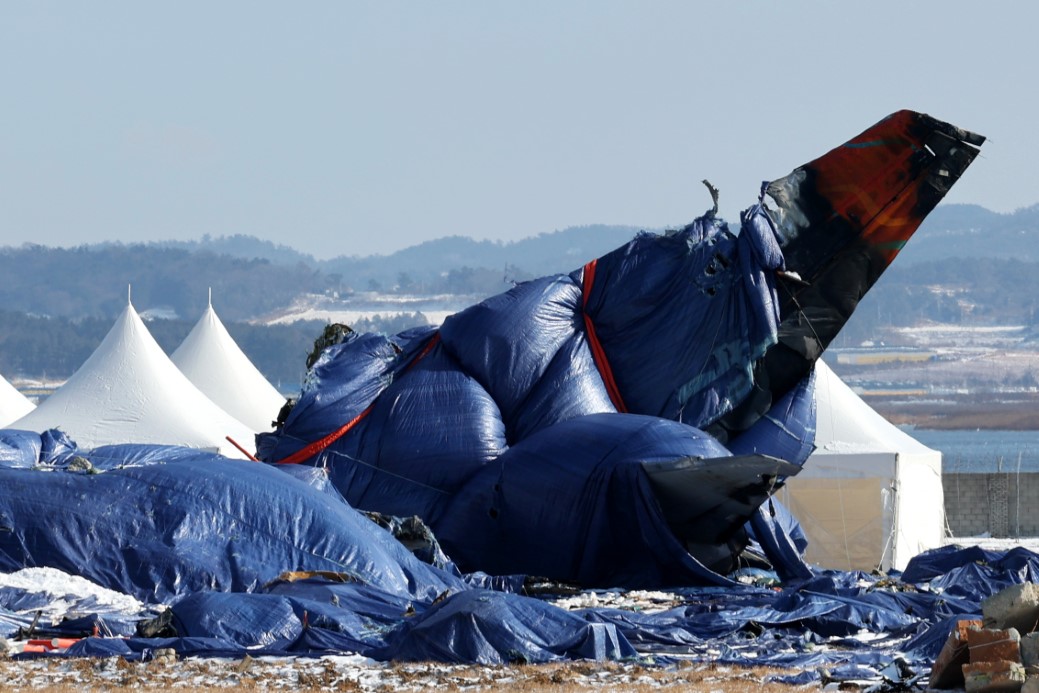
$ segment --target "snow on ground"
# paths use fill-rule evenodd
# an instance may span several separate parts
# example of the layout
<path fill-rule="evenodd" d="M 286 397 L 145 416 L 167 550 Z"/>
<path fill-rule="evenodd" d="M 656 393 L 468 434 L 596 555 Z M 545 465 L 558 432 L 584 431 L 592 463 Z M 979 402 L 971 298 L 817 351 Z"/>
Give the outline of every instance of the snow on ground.
<path fill-rule="evenodd" d="M 133 597 L 101 587 L 81 577 L 70 575 L 53 568 L 26 568 L 10 574 L 0 573 L 0 592 L 18 594 L 17 603 L 32 604 L 31 609 L 9 609 L 15 613 L 34 617 L 39 612 L 41 623 L 56 624 L 66 617 L 75 618 L 92 613 L 146 618 L 153 615 L 151 610 Z"/>
<path fill-rule="evenodd" d="M 289 324 L 301 321 L 315 321 L 353 325 L 363 320 L 372 320 L 378 317 L 385 319 L 395 318 L 401 315 L 410 315 L 418 311 L 427 320 L 427 324 L 440 325 L 446 317 L 458 311 L 420 311 L 379 309 L 375 310 L 362 310 L 307 308 L 295 312 L 277 317 L 267 321 L 267 325 Z"/>
<path fill-rule="evenodd" d="M 1006 387 L 1032 380 L 1039 375 L 1039 350 L 1011 350 L 987 348 L 974 352 L 963 349 L 950 350 L 940 358 L 932 361 L 908 364 L 895 363 L 876 365 L 850 372 L 839 373 L 840 377 L 851 386 L 862 386 L 872 390 L 876 383 L 887 383 L 904 387 L 908 384 L 925 387 L 935 393 L 956 393 L 965 394 L 978 389 L 978 383 L 987 383 Z"/>
<path fill-rule="evenodd" d="M 1025 335 L 1025 327 L 1020 325 L 1002 326 L 975 326 L 956 324 L 929 324 L 910 327 L 897 327 L 891 329 L 904 339 L 920 348 L 957 346 L 966 347 L 1012 348 L 1020 344 Z"/>
<path fill-rule="evenodd" d="M 316 321 L 354 324 L 363 319 L 372 319 L 379 316 L 385 319 L 403 315 L 410 316 L 419 312 L 431 325 L 439 325 L 447 317 L 479 301 L 478 297 L 469 296 L 439 295 L 430 296 L 387 294 L 364 292 L 341 298 L 317 294 L 304 294 L 297 297 L 289 307 L 253 321 L 266 325 L 288 324 L 300 321 Z"/>
<path fill-rule="evenodd" d="M 1039 537 L 999 538 L 988 536 L 978 536 L 974 537 L 946 537 L 943 541 L 943 546 L 955 545 L 965 547 L 976 546 L 985 550 L 1005 552 L 1018 547 L 1026 549 L 1035 553 L 1039 553 Z"/>
<path fill-rule="evenodd" d="M 684 599 L 679 595 L 667 592 L 635 590 L 626 592 L 611 590 L 587 590 L 571 596 L 551 600 L 554 605 L 569 611 L 580 609 L 613 608 L 650 613 L 667 610 L 683 603 Z"/>

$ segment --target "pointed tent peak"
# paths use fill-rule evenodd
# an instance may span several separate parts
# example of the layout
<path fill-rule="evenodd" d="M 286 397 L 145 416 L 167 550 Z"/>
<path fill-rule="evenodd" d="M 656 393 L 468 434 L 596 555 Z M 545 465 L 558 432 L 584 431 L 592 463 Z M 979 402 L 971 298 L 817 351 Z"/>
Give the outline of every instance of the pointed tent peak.
<path fill-rule="evenodd" d="M 201 316 L 187 336 L 181 346 L 187 342 L 196 331 L 214 331 L 226 336 L 227 341 L 231 339 L 230 335 L 227 331 L 225 326 L 219 317 L 210 301 L 207 305 Z M 180 347 L 176 350 L 179 351 Z"/>
<path fill-rule="evenodd" d="M 884 418 L 848 386 L 821 358 L 816 363 L 817 438 L 816 443 L 821 450 L 838 451 L 895 451 L 907 453 L 933 452 L 929 448 Z"/>
<path fill-rule="evenodd" d="M 219 329 L 223 329 L 222 323 L 216 314 L 213 304 L 213 296 L 212 287 L 207 287 L 207 299 L 205 308 L 199 320 L 193 328 L 193 330 L 198 328 L 203 322 L 213 322 L 220 323 Z"/>
<path fill-rule="evenodd" d="M 101 344 L 105 344 L 110 338 L 114 340 L 129 333 L 136 335 L 140 334 L 139 338 L 152 343 L 164 354 L 145 324 L 133 304 L 129 302 L 117 317 L 112 327 Z"/>
<path fill-rule="evenodd" d="M 103 339 L 101 345 L 88 359 L 93 357 L 103 345 L 110 341 L 117 341 L 119 337 L 129 332 L 135 332 L 146 328 L 142 320 L 133 305 L 128 301 L 116 317 L 111 327 Z"/>
<path fill-rule="evenodd" d="M 34 409 L 35 405 L 0 374 L 0 428 L 22 417 Z"/>
<path fill-rule="evenodd" d="M 227 435 L 240 442 L 251 441 L 254 431 L 215 404 L 176 367 L 152 336 L 132 305 L 128 304 L 96 350 L 64 384 L 35 409 L 10 426 L 40 432 L 50 428 L 62 428 L 84 449 L 110 444 L 125 443 L 167 444 L 214 450 L 231 457 L 242 457 L 241 453 L 225 439 Z"/>
<path fill-rule="evenodd" d="M 171 360 L 191 382 L 220 407 L 256 431 L 268 431 L 285 401 L 284 397 L 272 386 L 238 346 L 210 304 L 203 315 L 182 343 L 171 356 Z"/>
<path fill-rule="evenodd" d="M 128 283 L 127 288 L 127 305 L 132 307 L 132 285 Z"/>

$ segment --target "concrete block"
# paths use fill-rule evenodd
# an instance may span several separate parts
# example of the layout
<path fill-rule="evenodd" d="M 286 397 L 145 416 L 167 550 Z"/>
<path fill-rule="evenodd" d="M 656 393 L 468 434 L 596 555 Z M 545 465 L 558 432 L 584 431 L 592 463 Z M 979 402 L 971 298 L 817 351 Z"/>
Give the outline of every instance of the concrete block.
<path fill-rule="evenodd" d="M 1020 644 L 1022 662 L 1026 667 L 1039 667 L 1039 632 L 1027 633 L 1022 638 Z"/>
<path fill-rule="evenodd" d="M 968 663 L 962 666 L 966 693 L 1008 693 L 1020 691 L 1026 680 L 1024 667 L 1019 662 L 999 661 L 993 662 Z"/>
<path fill-rule="evenodd" d="M 1033 632 L 1039 625 L 1039 586 L 1032 583 L 1024 583 L 1011 586 L 981 601 L 984 627 L 998 629 L 1015 628 L 1021 633 Z"/>
<path fill-rule="evenodd" d="M 971 629 L 967 631 L 966 638 L 969 651 L 969 663 L 1008 661 L 1021 663 L 1020 635 L 1016 629 L 1011 628 L 1006 630 L 986 629 Z"/>

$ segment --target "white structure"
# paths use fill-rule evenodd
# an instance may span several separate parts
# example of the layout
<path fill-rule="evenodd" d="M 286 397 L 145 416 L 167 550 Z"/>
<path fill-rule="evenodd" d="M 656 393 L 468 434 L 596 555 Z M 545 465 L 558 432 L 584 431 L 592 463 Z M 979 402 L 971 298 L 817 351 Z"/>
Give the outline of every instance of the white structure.
<path fill-rule="evenodd" d="M 842 570 L 903 569 L 910 558 L 921 552 L 942 545 L 945 521 L 940 452 L 926 447 L 876 413 L 820 360 L 816 363 L 817 445 L 800 474 L 791 478 L 777 496 L 798 519 L 810 543 L 805 556 L 809 563 Z"/>
<path fill-rule="evenodd" d="M 20 418 L 34 409 L 35 405 L 23 395 L 2 376 L 0 376 L 0 428 Z"/>
<path fill-rule="evenodd" d="M 83 449 L 118 443 L 170 444 L 216 451 L 231 457 L 241 458 L 245 456 L 225 438 L 230 437 L 251 452 L 254 448 L 253 431 L 214 404 L 181 373 L 155 341 L 129 301 L 127 306 L 101 344 L 72 377 L 31 412 L 7 427 L 40 432 L 52 428 L 62 429 Z"/>
<path fill-rule="evenodd" d="M 210 302 L 204 314 L 183 342 L 172 355 L 171 359 L 190 381 L 221 408 L 256 431 L 269 431 L 286 399 L 263 376 L 236 344 L 216 314 Z"/>

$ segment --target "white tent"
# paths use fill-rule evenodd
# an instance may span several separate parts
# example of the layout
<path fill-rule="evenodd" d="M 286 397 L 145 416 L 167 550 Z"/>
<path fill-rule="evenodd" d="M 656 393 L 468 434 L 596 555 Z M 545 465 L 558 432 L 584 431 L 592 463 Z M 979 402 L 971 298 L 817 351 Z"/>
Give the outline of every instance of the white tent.
<path fill-rule="evenodd" d="M 254 448 L 253 431 L 214 404 L 181 373 L 155 341 L 130 303 L 125 309 L 100 345 L 72 377 L 31 412 L 8 426 L 39 432 L 52 428 L 62 429 L 83 449 L 118 443 L 172 444 L 216 451 L 232 457 L 245 457 L 224 437 L 229 436 L 248 450 Z"/>
<path fill-rule="evenodd" d="M 286 400 L 264 377 L 237 345 L 216 314 L 210 303 L 200 320 L 170 358 L 196 387 L 227 412 L 256 431 L 271 431 L 271 424 Z"/>
<path fill-rule="evenodd" d="M 820 360 L 816 364 L 817 446 L 801 473 L 789 480 L 778 496 L 798 519 L 809 541 L 805 559 L 822 567 L 848 570 L 903 569 L 910 558 L 922 551 L 941 546 L 945 522 L 940 452 L 926 447 L 876 413 Z"/>
<path fill-rule="evenodd" d="M 5 426 L 33 410 L 35 405 L 23 395 L 2 376 L 0 376 L 0 427 Z"/>

